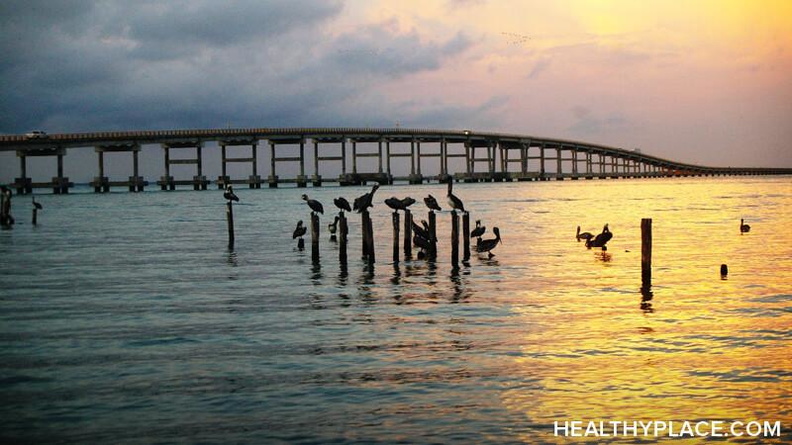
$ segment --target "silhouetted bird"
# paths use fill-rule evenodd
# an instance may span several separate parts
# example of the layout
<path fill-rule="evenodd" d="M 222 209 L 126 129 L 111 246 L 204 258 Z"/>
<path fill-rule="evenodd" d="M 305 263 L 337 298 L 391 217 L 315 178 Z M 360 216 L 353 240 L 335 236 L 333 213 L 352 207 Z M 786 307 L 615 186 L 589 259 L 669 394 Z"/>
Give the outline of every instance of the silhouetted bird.
<path fill-rule="evenodd" d="M 480 220 L 476 220 L 475 227 L 471 232 L 470 234 L 470 238 L 481 238 L 485 232 L 486 231 L 486 227 L 481 225 L 481 221 Z"/>
<path fill-rule="evenodd" d="M 600 247 L 604 250 L 607 250 L 606 244 L 613 236 L 609 229 L 608 224 L 605 224 L 601 233 L 597 235 L 594 239 L 586 241 L 586 248 L 596 247 Z"/>
<path fill-rule="evenodd" d="M 459 210 L 465 212 L 463 201 L 453 194 L 452 189 L 453 185 L 453 181 L 449 181 L 448 183 L 447 200 L 449 205 L 451 206 L 452 210 Z"/>
<path fill-rule="evenodd" d="M 427 251 L 431 248 L 431 244 L 429 240 L 420 236 L 416 233 L 413 238 L 413 243 L 421 249 L 425 251 Z"/>
<path fill-rule="evenodd" d="M 353 205 L 353 209 L 359 213 L 361 213 L 369 207 L 373 207 L 373 200 L 374 194 L 377 190 L 379 188 L 379 184 L 374 184 L 372 188 L 371 192 L 365 194 L 355 199 Z"/>
<path fill-rule="evenodd" d="M 580 226 L 577 226 L 576 238 L 578 242 L 582 239 L 586 241 L 587 242 L 589 242 L 594 236 L 592 233 L 588 232 L 580 232 Z"/>
<path fill-rule="evenodd" d="M 32 203 L 34 207 L 38 210 L 44 209 L 43 208 L 43 207 L 40 203 L 36 202 L 35 198 L 36 197 L 32 196 Z"/>
<path fill-rule="evenodd" d="M 323 214 L 323 208 L 322 204 L 318 201 L 313 199 L 309 199 L 307 195 L 303 193 L 302 198 L 302 199 L 306 201 L 308 205 L 311 209 L 314 212 Z"/>
<path fill-rule="evenodd" d="M 308 228 L 304 226 L 302 220 L 301 220 L 299 221 L 298 221 L 297 225 L 293 233 L 293 239 L 299 238 L 303 237 L 306 233 Z"/>
<path fill-rule="evenodd" d="M 745 233 L 750 232 L 751 228 L 750 225 L 744 223 L 744 219 L 741 219 L 740 227 L 740 231 L 741 233 Z"/>
<path fill-rule="evenodd" d="M 333 202 L 340 210 L 343 210 L 351 212 L 352 210 L 349 203 L 345 198 L 341 197 L 337 198 L 335 198 Z"/>
<path fill-rule="evenodd" d="M 431 236 L 429 231 L 426 227 L 422 227 L 418 225 L 413 221 L 412 224 L 412 229 L 414 234 L 421 237 L 422 238 L 431 241 Z"/>
<path fill-rule="evenodd" d="M 487 252 L 488 254 L 488 258 L 492 258 L 494 255 L 491 251 L 500 243 L 502 242 L 499 231 L 499 227 L 494 227 L 493 232 L 496 237 L 492 239 L 482 240 L 478 242 L 476 247 L 476 251 L 480 253 Z"/>
<path fill-rule="evenodd" d="M 239 198 L 234 194 L 233 189 L 231 185 L 228 185 L 225 190 L 223 197 L 230 202 L 231 201 L 239 201 Z"/>
<path fill-rule="evenodd" d="M 436 199 L 431 195 L 431 194 L 424 198 L 424 201 L 427 207 L 431 210 L 441 211 L 441 209 Z"/>
<path fill-rule="evenodd" d="M 402 200 L 399 199 L 395 197 L 392 197 L 385 199 L 384 202 L 387 206 L 396 211 L 401 210 L 406 210 L 406 207 L 404 207 Z"/>
<path fill-rule="evenodd" d="M 410 197 L 406 197 L 401 200 L 402 205 L 406 211 L 410 206 L 416 202 L 416 200 Z"/>

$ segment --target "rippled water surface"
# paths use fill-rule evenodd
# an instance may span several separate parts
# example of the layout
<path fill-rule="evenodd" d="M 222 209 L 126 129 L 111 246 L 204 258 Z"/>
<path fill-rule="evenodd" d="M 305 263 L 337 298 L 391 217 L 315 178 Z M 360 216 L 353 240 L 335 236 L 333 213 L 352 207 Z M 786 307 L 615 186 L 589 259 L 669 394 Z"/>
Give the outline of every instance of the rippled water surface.
<path fill-rule="evenodd" d="M 224 203 L 220 191 L 42 195 L 38 227 L 31 226 L 29 197 L 14 197 L 15 229 L 0 231 L 0 440 L 21 443 L 513 443 L 564 442 L 572 439 L 554 436 L 553 422 L 580 420 L 763 420 L 783 422 L 782 437 L 767 441 L 792 442 L 792 236 L 792 180 L 788 177 L 747 177 L 483 184 L 456 184 L 455 190 L 477 220 L 500 227 L 503 240 L 493 259 L 475 255 L 455 273 L 450 264 L 450 215 L 438 214 L 439 258 L 435 265 L 418 260 L 392 263 L 390 212 L 381 201 L 390 196 L 445 196 L 444 185 L 382 186 L 373 209 L 377 262 L 371 269 L 360 260 L 360 219 L 351 215 L 349 263 L 344 269 L 325 229 L 335 196 L 356 197 L 367 187 L 237 191 L 242 201 L 235 209 L 236 246 L 228 250 Z M 309 210 L 299 196 L 305 192 L 325 203 L 319 264 L 313 264 L 310 249 L 298 251 L 290 235 L 298 218 L 309 221 Z M 653 284 L 650 294 L 641 292 L 641 218 L 653 218 Z M 597 233 L 606 222 L 614 234 L 607 251 L 588 250 L 574 239 L 575 226 Z M 750 234 L 739 233 L 740 217 L 753 226 Z M 424 205 L 414 205 L 416 219 L 426 218 Z M 720 264 L 728 264 L 728 279 L 720 279 Z M 602 440 L 640 442 L 633 437 Z"/>

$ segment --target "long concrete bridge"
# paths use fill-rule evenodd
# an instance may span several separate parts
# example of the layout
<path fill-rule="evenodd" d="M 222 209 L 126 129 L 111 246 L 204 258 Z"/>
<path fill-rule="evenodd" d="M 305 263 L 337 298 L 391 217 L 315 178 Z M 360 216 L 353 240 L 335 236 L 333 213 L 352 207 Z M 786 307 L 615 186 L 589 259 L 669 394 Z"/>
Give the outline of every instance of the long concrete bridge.
<path fill-rule="evenodd" d="M 173 190 L 177 185 L 191 186 L 196 190 L 205 190 L 211 182 L 222 188 L 229 184 L 246 184 L 251 188 L 260 188 L 262 183 L 274 188 L 283 183 L 295 183 L 301 188 L 310 183 L 318 187 L 325 181 L 336 181 L 342 185 L 357 185 L 372 181 L 387 185 L 399 180 L 415 184 L 431 181 L 514 181 L 579 179 L 634 178 L 681 176 L 792 174 L 792 168 L 754 168 L 712 167 L 675 162 L 632 150 L 578 141 L 522 135 L 460 130 L 385 128 L 248 128 L 235 129 L 170 130 L 50 134 L 0 135 L 0 151 L 15 151 L 19 161 L 19 173 L 12 185 L 20 194 L 31 193 L 34 188 L 51 188 L 55 194 L 66 193 L 73 184 L 63 173 L 64 159 L 70 149 L 94 148 L 98 158 L 97 173 L 91 184 L 96 192 L 106 192 L 113 186 L 128 187 L 130 191 L 142 191 L 150 183 L 139 174 L 138 160 L 142 145 L 160 145 L 164 156 L 164 172 L 155 183 L 163 190 Z M 133 156 L 132 175 L 123 180 L 111 180 L 104 172 L 105 154 L 129 151 Z M 37 182 L 27 176 L 27 157 L 56 157 L 56 175 L 47 181 Z M 221 149 L 222 174 L 214 181 L 204 175 L 203 149 Z M 264 141 L 269 145 L 269 174 L 265 179 L 259 174 L 259 147 Z M 228 174 L 228 163 L 242 163 L 250 166 L 251 175 L 234 179 Z M 409 158 L 410 173 L 406 176 L 394 176 L 392 166 L 394 158 Z M 340 164 L 340 175 L 335 179 L 325 179 L 320 174 L 320 163 Z M 195 165 L 193 177 L 177 178 L 171 174 L 171 166 L 179 164 Z M 362 158 L 377 158 L 377 171 L 360 171 L 357 161 Z M 462 171 L 449 171 L 449 159 L 460 158 L 465 162 Z M 299 173 L 294 177 L 281 177 L 277 172 L 288 164 Z M 436 158 L 431 172 L 427 171 L 427 158 Z M 312 144 L 312 159 L 306 155 L 306 144 Z M 306 171 L 306 161 L 314 165 L 310 177 Z M 178 158 L 170 157 L 175 150 L 182 153 Z M 214 142 L 213 146 L 204 148 L 207 142 Z M 237 156 L 230 156 L 229 151 L 236 151 Z"/>

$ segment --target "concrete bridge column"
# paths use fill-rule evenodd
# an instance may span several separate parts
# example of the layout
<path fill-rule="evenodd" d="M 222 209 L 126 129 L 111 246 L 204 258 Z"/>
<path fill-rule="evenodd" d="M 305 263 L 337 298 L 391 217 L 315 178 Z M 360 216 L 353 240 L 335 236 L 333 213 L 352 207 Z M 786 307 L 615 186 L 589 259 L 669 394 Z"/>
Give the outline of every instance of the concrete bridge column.
<path fill-rule="evenodd" d="M 270 162 L 271 160 L 271 167 L 270 174 L 268 178 L 268 184 L 270 188 L 277 188 L 278 184 L 278 178 L 276 170 L 276 147 L 275 149 L 276 144 L 273 140 L 269 140 L 270 149 L 271 157 Z"/>
<path fill-rule="evenodd" d="M 544 141 L 540 146 L 540 179 L 542 180 L 546 180 L 545 155 L 545 149 L 546 147 Z"/>
<path fill-rule="evenodd" d="M 378 173 L 382 174 L 383 172 L 383 153 L 382 140 L 381 137 L 378 141 Z"/>

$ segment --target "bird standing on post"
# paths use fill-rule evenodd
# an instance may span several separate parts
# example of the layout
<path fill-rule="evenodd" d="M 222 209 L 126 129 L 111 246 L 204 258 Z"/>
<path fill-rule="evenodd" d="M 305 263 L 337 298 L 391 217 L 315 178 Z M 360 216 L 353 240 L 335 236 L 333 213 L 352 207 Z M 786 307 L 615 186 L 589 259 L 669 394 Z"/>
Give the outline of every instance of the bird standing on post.
<path fill-rule="evenodd" d="M 496 237 L 492 239 L 483 240 L 477 243 L 476 251 L 480 253 L 487 252 L 490 259 L 495 255 L 491 251 L 500 243 L 502 242 L 499 231 L 499 227 L 494 227 L 493 232 Z"/>
<path fill-rule="evenodd" d="M 233 189 L 231 185 L 228 185 L 224 193 L 224 198 L 230 202 L 233 201 L 239 201 L 239 198 L 234 194 Z"/>
<path fill-rule="evenodd" d="M 373 207 L 373 198 L 374 194 L 377 190 L 379 188 L 379 184 L 374 184 L 372 188 L 371 192 L 365 194 L 355 199 L 353 205 L 353 209 L 359 213 L 361 213 L 369 207 Z"/>
<path fill-rule="evenodd" d="M 452 210 L 460 210 L 461 212 L 465 212 L 464 204 L 460 198 L 453 194 L 452 189 L 453 185 L 453 181 L 449 181 L 448 184 L 447 200 L 449 205 L 451 206 Z"/>
<path fill-rule="evenodd" d="M 406 207 L 404 207 L 402 200 L 400 200 L 394 196 L 384 200 L 384 202 L 387 206 L 396 211 L 401 210 L 406 210 Z"/>
<path fill-rule="evenodd" d="M 301 238 L 305 235 L 307 231 L 307 227 L 304 226 L 302 220 L 299 220 L 295 229 L 293 233 L 293 239 L 300 238 Z"/>
<path fill-rule="evenodd" d="M 334 203 L 340 210 L 344 211 L 351 212 L 352 210 L 349 203 L 346 199 L 342 197 L 339 197 L 334 199 Z"/>
<path fill-rule="evenodd" d="M 429 209 L 432 210 L 440 211 L 442 210 L 437 201 L 430 193 L 428 196 L 424 198 L 424 202 Z"/>
<path fill-rule="evenodd" d="M 35 198 L 36 197 L 32 196 L 32 204 L 36 210 L 42 210 L 43 208 L 43 207 L 40 203 L 36 202 Z"/>
<path fill-rule="evenodd" d="M 602 232 L 592 239 L 586 241 L 586 248 L 597 247 L 601 247 L 603 251 L 608 249 L 607 248 L 606 244 L 613 236 L 609 229 L 608 224 L 604 225 Z"/>
<path fill-rule="evenodd" d="M 313 199 L 309 199 L 307 195 L 303 193 L 302 198 L 302 199 L 306 201 L 308 205 L 314 213 L 319 213 L 323 214 L 323 208 L 322 204 L 318 201 Z"/>

